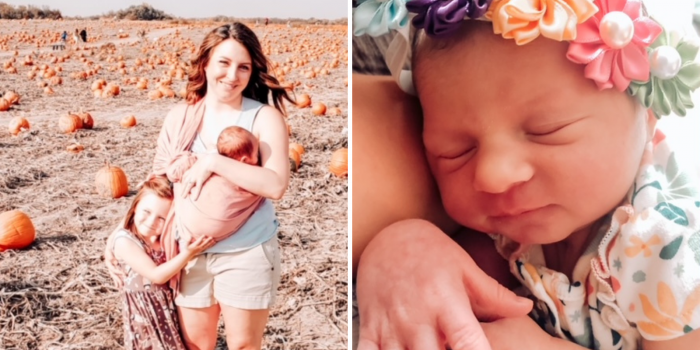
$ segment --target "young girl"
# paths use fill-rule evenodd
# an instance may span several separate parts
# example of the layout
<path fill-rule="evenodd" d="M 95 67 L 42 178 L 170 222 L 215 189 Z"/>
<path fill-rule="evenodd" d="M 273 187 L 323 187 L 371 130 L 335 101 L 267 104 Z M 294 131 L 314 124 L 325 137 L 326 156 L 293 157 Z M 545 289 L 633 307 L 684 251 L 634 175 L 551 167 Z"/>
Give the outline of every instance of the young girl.
<path fill-rule="evenodd" d="M 694 62 L 698 46 L 668 32 L 644 15 L 639 1 L 426 1 L 386 2 L 364 6 L 359 23 L 375 32 L 382 26 L 407 30 L 409 11 L 414 14 L 413 25 L 426 31 L 419 34 L 412 59 L 412 72 L 401 70 L 409 47 L 407 37 L 400 34 L 387 55 L 394 76 L 406 92 L 416 92 L 423 110 L 423 140 L 430 169 L 437 182 L 446 211 L 459 224 L 494 236 L 496 249 L 508 262 L 511 271 L 523 287 L 520 291 L 536 301 L 533 316 L 545 333 L 529 318 L 507 319 L 482 325 L 493 348 L 690 349 L 700 338 L 700 278 L 700 196 L 692 178 L 684 172 L 673 144 L 655 126 L 658 117 L 672 113 L 683 115 L 693 106 L 689 93 L 700 85 L 700 66 Z M 454 242 L 435 236 L 435 227 L 412 220 L 391 226 L 369 244 L 360 261 L 357 284 L 361 318 L 360 348 L 439 349 L 447 341 L 453 349 L 488 348 L 475 343 L 466 323 L 456 324 L 454 314 L 471 312 L 458 295 L 474 288 L 469 276 L 458 270 L 465 260 L 454 248 Z M 401 267 L 411 267 L 410 274 L 394 271 Z M 411 306 L 397 304 L 414 298 Z"/>
<path fill-rule="evenodd" d="M 171 186 L 166 177 L 153 177 L 144 182 L 134 199 L 124 220 L 123 228 L 117 232 L 114 238 L 114 254 L 124 275 L 123 284 L 123 315 L 125 331 L 125 348 L 130 349 L 186 349 L 181 338 L 177 315 L 174 308 L 172 293 L 166 282 L 184 267 L 190 259 L 213 245 L 214 241 L 207 237 L 201 237 L 186 245 L 175 258 L 166 262 L 160 239 L 166 217 L 170 208 L 173 195 Z"/>

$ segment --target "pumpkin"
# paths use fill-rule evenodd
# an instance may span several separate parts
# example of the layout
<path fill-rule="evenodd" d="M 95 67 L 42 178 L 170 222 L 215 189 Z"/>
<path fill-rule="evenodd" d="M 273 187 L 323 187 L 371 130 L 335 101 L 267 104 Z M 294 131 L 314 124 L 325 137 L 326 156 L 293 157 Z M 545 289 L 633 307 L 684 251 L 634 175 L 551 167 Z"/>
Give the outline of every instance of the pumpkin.
<path fill-rule="evenodd" d="M 129 128 L 134 126 L 137 124 L 135 116 L 131 115 L 128 115 L 120 120 L 120 125 L 125 128 Z"/>
<path fill-rule="evenodd" d="M 85 113 L 80 113 L 77 115 L 81 118 L 83 127 L 85 129 L 92 129 L 94 125 L 94 120 L 91 115 L 87 112 L 83 112 Z"/>
<path fill-rule="evenodd" d="M 312 113 L 317 116 L 321 116 L 325 115 L 327 109 L 324 103 L 316 103 L 312 108 Z"/>
<path fill-rule="evenodd" d="M 342 148 L 333 152 L 331 159 L 329 168 L 330 172 L 339 177 L 348 176 L 348 148 Z"/>
<path fill-rule="evenodd" d="M 159 90 L 153 90 L 148 93 L 148 95 L 149 99 L 153 100 L 160 99 L 162 96 L 163 98 L 163 93 Z"/>
<path fill-rule="evenodd" d="M 298 108 L 305 108 L 310 106 L 311 104 L 311 99 L 309 95 L 307 94 L 304 94 L 300 95 L 296 102 Z"/>
<path fill-rule="evenodd" d="M 340 116 L 342 115 L 342 111 L 341 109 L 337 107 L 333 107 L 333 108 L 328 109 L 328 114 L 331 116 Z"/>
<path fill-rule="evenodd" d="M 20 133 L 22 130 L 26 130 L 30 129 L 30 125 L 27 119 L 23 117 L 15 117 L 10 121 L 9 126 L 9 131 L 12 135 L 16 135 Z"/>
<path fill-rule="evenodd" d="M 95 183 L 98 194 L 103 197 L 115 198 L 120 198 L 128 193 L 128 182 L 125 173 L 120 167 L 110 166 L 108 162 L 105 162 L 105 166 L 98 171 L 95 178 Z"/>
<path fill-rule="evenodd" d="M 11 103 L 4 98 L 0 98 L 0 111 L 6 111 L 10 109 L 11 105 Z"/>
<path fill-rule="evenodd" d="M 79 153 L 84 150 L 84 146 L 83 146 L 79 144 L 73 144 L 68 146 L 67 147 L 67 151 L 71 153 Z"/>
<path fill-rule="evenodd" d="M 295 150 L 299 155 L 303 155 L 305 152 L 305 150 L 303 146 L 297 143 L 291 143 L 289 146 L 289 148 Z"/>
<path fill-rule="evenodd" d="M 78 115 L 72 114 L 67 114 L 69 115 L 64 115 L 59 118 L 59 128 L 62 132 L 67 133 L 72 133 L 83 127 L 82 119 Z"/>
<path fill-rule="evenodd" d="M 8 91 L 3 97 L 4 98 L 11 104 L 18 104 L 20 99 L 20 97 L 16 92 L 12 91 Z"/>
<path fill-rule="evenodd" d="M 54 93 L 54 91 L 51 87 L 47 86 L 44 89 L 44 93 L 48 95 L 53 95 Z"/>
<path fill-rule="evenodd" d="M 301 161 L 301 155 L 294 149 L 290 148 L 289 150 L 289 154 L 290 170 L 294 172 L 296 172 L 299 168 Z"/>
<path fill-rule="evenodd" d="M 35 228 L 30 218 L 24 213 L 18 210 L 12 210 L 0 214 L 0 252 L 10 249 L 21 249 L 27 247 L 35 240 L 36 234 Z"/>

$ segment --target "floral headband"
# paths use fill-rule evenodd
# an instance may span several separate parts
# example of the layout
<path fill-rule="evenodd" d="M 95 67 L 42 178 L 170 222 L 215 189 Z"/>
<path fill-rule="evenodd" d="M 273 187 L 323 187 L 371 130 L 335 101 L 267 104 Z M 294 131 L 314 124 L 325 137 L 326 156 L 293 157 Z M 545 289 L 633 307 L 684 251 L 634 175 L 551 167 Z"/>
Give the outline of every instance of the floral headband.
<path fill-rule="evenodd" d="M 694 62 L 700 45 L 690 38 L 683 38 L 679 33 L 665 31 L 659 23 L 644 14 L 641 0 L 363 0 L 353 11 L 354 35 L 379 36 L 394 31 L 398 32 L 389 46 L 385 59 L 393 77 L 404 91 L 415 95 L 410 70 L 403 69 L 409 50 L 409 21 L 416 29 L 423 29 L 429 37 L 447 37 L 457 30 L 464 19 L 491 21 L 494 33 L 515 41 L 516 45 L 525 45 L 540 36 L 559 41 L 569 41 L 567 57 L 572 62 L 585 65 L 584 76 L 594 81 L 599 89 L 615 88 L 636 97 L 645 107 L 653 110 L 657 117 L 672 114 L 685 116 L 687 109 L 694 108 L 690 93 L 700 86 L 700 63 Z"/>

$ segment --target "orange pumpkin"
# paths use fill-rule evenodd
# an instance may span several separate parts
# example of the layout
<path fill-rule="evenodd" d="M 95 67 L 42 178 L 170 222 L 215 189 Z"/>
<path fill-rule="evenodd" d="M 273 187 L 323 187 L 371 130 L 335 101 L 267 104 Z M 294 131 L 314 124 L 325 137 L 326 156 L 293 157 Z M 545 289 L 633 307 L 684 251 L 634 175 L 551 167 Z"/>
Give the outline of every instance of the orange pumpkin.
<path fill-rule="evenodd" d="M 290 170 L 294 172 L 296 172 L 299 168 L 301 161 L 301 155 L 294 149 L 290 148 L 289 150 L 289 154 Z"/>
<path fill-rule="evenodd" d="M 135 126 L 137 123 L 135 116 L 132 115 L 128 115 L 120 120 L 120 125 L 125 128 L 129 128 Z"/>
<path fill-rule="evenodd" d="M 15 117 L 10 121 L 9 126 L 9 131 L 12 135 L 16 135 L 20 133 L 22 130 L 26 130 L 30 129 L 30 125 L 27 119 L 23 117 Z"/>
<path fill-rule="evenodd" d="M 72 133 L 83 127 L 82 119 L 78 115 L 72 114 L 67 114 L 69 115 L 64 115 L 59 118 L 59 128 L 62 132 L 67 133 Z"/>
<path fill-rule="evenodd" d="M 310 106 L 311 104 L 311 99 L 309 95 L 307 94 L 303 94 L 299 96 L 299 97 L 296 101 L 297 107 L 300 108 L 306 108 Z"/>
<path fill-rule="evenodd" d="M 339 177 L 348 176 L 348 148 L 342 148 L 333 152 L 331 159 L 329 168 L 330 172 Z"/>
<path fill-rule="evenodd" d="M 8 91 L 3 97 L 4 98 L 11 104 L 18 104 L 20 99 L 20 97 L 16 92 L 12 91 Z"/>
<path fill-rule="evenodd" d="M 6 111 L 10 109 L 11 105 L 11 103 L 4 98 L 0 98 L 0 111 Z"/>
<path fill-rule="evenodd" d="M 100 169 L 96 174 L 95 183 L 97 191 L 100 196 L 114 198 L 114 199 L 122 197 L 128 193 L 128 182 L 125 173 L 120 167 L 110 166 L 108 162 L 105 162 L 105 166 Z"/>
<path fill-rule="evenodd" d="M 91 115 L 87 112 L 83 112 L 85 113 L 80 113 L 77 115 L 81 118 L 82 122 L 82 127 L 85 129 L 92 129 L 94 126 L 94 120 Z"/>
<path fill-rule="evenodd" d="M 312 108 L 312 113 L 317 116 L 324 116 L 326 112 L 327 108 L 326 108 L 325 104 L 321 103 L 316 103 Z"/>
<path fill-rule="evenodd" d="M 331 116 L 340 116 L 342 115 L 342 111 L 341 109 L 337 107 L 333 107 L 333 108 L 328 109 L 328 114 Z"/>
<path fill-rule="evenodd" d="M 303 146 L 297 143 L 291 143 L 289 146 L 289 148 L 295 150 L 299 155 L 303 155 L 305 152 L 305 150 Z"/>
<path fill-rule="evenodd" d="M 0 214 L 0 252 L 10 249 L 21 249 L 27 247 L 35 240 L 36 234 L 35 228 L 30 218 L 24 213 L 18 210 L 12 210 Z"/>

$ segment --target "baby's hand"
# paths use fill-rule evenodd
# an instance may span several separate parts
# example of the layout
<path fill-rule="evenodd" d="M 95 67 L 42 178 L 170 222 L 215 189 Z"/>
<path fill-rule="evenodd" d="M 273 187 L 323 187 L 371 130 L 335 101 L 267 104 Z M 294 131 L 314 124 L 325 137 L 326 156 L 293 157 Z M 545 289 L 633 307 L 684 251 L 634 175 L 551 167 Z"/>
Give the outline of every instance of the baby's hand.
<path fill-rule="evenodd" d="M 182 248 L 182 252 L 190 257 L 190 258 L 195 256 L 206 250 L 216 244 L 216 242 L 213 238 L 205 236 L 196 238 Z"/>
<path fill-rule="evenodd" d="M 534 320 L 527 316 L 520 316 L 522 317 L 506 318 L 487 323 L 482 323 L 482 327 L 487 338 L 493 350 L 521 349 L 522 350 L 544 350 L 551 349 L 564 350 L 563 343 L 558 343 L 556 338 L 552 337 L 539 327 Z M 576 348 L 573 343 L 568 348 Z"/>
<path fill-rule="evenodd" d="M 447 342 L 452 350 L 490 350 L 489 343 L 476 317 L 515 317 L 525 315 L 532 309 L 531 300 L 518 297 L 479 269 L 470 256 L 437 227 L 424 220 L 406 220 L 394 224 L 381 231 L 369 244 L 363 253 L 358 267 L 357 294 L 360 312 L 360 336 L 358 350 L 392 349 L 427 350 L 444 349 Z"/>

